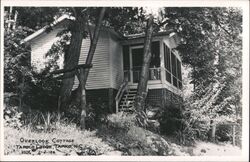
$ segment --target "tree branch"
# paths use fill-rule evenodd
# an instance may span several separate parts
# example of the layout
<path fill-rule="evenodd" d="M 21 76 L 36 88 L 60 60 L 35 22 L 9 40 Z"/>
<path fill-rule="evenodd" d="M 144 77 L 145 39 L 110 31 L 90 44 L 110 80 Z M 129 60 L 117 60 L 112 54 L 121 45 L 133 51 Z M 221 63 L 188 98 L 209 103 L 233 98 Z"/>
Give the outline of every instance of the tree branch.
<path fill-rule="evenodd" d="M 93 58 L 97 43 L 99 36 L 100 31 L 102 24 L 102 22 L 106 9 L 104 6 L 101 10 L 97 24 L 95 27 L 93 35 L 93 42 L 91 42 L 91 43 L 88 54 L 86 60 L 85 64 L 91 64 Z M 85 79 L 87 79 L 89 71 L 89 69 L 86 69 L 85 72 Z"/>
<path fill-rule="evenodd" d="M 213 17 L 215 20 L 214 21 L 216 25 L 217 25 L 227 33 L 230 37 L 234 38 L 234 36 L 227 30 L 222 26 L 220 22 L 218 17 L 217 16 L 215 12 L 212 12 Z"/>
<path fill-rule="evenodd" d="M 87 23 L 87 27 L 89 32 L 90 38 L 91 44 L 93 40 L 93 38 L 90 27 L 89 22 L 88 20 Z"/>
<path fill-rule="evenodd" d="M 73 7 L 71 7 L 72 10 L 74 14 L 74 17 L 77 18 L 77 16 L 78 16 L 75 8 Z"/>
<path fill-rule="evenodd" d="M 74 67 L 75 68 L 67 69 L 62 69 L 51 72 L 50 75 L 55 74 L 57 74 L 69 72 L 82 68 L 88 69 L 92 67 L 92 64 L 81 64 Z"/>

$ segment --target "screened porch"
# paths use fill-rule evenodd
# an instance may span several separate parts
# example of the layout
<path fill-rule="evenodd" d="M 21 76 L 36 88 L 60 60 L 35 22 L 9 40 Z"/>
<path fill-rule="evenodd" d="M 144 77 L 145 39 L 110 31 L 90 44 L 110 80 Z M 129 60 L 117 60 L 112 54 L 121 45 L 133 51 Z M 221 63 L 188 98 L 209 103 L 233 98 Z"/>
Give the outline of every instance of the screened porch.
<path fill-rule="evenodd" d="M 164 84 L 175 88 L 181 90 L 182 88 L 181 58 L 176 51 L 170 49 L 164 41 L 153 41 L 151 45 L 151 51 L 152 55 L 151 60 L 148 77 L 149 75 L 148 85 L 155 88 L 160 87 L 158 88 L 163 88 Z M 143 44 L 133 44 L 129 45 L 123 45 L 123 67 L 124 79 L 128 81 L 129 85 L 134 86 L 138 84 L 140 77 L 143 60 Z"/>

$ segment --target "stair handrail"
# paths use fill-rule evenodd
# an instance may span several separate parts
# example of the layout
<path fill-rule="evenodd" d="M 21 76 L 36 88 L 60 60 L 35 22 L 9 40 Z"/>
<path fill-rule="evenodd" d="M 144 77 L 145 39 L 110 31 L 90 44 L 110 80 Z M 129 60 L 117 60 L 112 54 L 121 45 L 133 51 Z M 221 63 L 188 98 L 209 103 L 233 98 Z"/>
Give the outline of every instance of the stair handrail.
<path fill-rule="evenodd" d="M 126 79 L 124 79 L 122 84 L 121 84 L 117 94 L 115 98 L 116 104 L 116 113 L 118 113 L 119 103 L 125 91 L 128 91 L 128 80 Z"/>

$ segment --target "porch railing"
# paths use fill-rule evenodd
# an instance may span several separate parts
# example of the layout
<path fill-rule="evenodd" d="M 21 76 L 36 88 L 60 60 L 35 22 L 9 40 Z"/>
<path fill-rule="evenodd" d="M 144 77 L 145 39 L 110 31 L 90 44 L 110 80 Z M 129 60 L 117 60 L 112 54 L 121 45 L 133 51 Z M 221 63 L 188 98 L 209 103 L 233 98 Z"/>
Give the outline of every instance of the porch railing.
<path fill-rule="evenodd" d="M 149 80 L 161 80 L 161 69 L 159 68 L 149 68 Z"/>
<path fill-rule="evenodd" d="M 121 85 L 115 98 L 116 104 L 116 113 L 118 113 L 119 104 L 123 95 L 125 91 L 128 91 L 128 80 L 126 79 L 124 79 L 123 83 Z"/>
<path fill-rule="evenodd" d="M 176 76 L 173 75 L 169 70 L 165 69 L 165 73 L 166 79 L 165 77 L 166 81 L 167 81 L 171 84 L 173 85 L 177 88 L 182 89 L 182 80 L 181 80 Z"/>
<path fill-rule="evenodd" d="M 133 81 L 134 83 L 138 83 L 140 78 L 141 72 L 141 70 L 134 69 L 132 70 L 124 70 L 124 78 L 127 78 L 128 81 L 131 81 L 131 75 L 130 75 L 132 72 Z M 161 68 L 149 68 L 149 80 L 161 80 Z"/>

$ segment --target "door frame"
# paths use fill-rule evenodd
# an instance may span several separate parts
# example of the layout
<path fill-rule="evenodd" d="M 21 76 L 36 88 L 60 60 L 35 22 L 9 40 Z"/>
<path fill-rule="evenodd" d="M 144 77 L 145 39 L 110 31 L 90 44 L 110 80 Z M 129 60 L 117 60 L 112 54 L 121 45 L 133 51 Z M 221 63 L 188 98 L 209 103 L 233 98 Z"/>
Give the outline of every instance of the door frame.
<path fill-rule="evenodd" d="M 129 48 L 129 52 L 130 66 L 130 71 L 129 69 L 130 73 L 130 82 L 128 83 L 133 84 L 137 84 L 139 83 L 134 83 L 133 78 L 133 66 L 132 51 L 134 49 L 141 49 L 142 48 L 143 49 L 144 48 L 143 45 L 138 45 L 136 46 L 130 46 Z"/>

